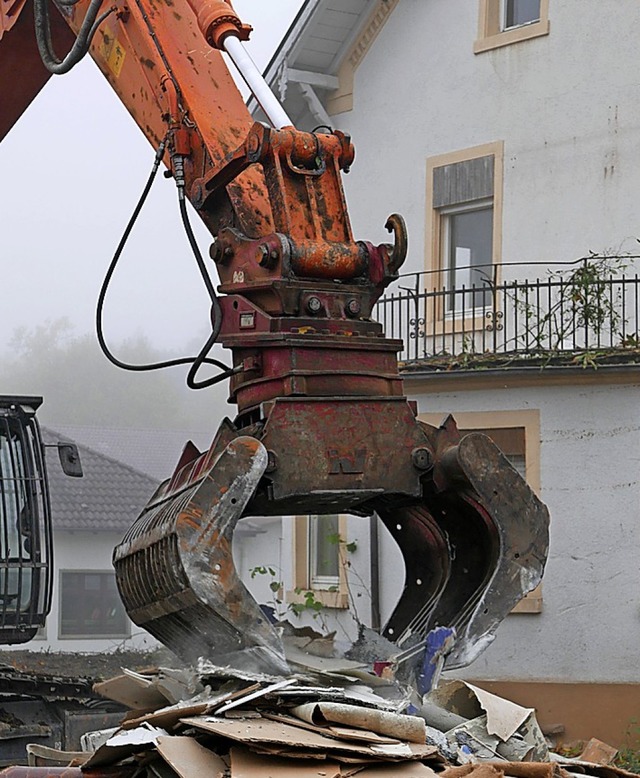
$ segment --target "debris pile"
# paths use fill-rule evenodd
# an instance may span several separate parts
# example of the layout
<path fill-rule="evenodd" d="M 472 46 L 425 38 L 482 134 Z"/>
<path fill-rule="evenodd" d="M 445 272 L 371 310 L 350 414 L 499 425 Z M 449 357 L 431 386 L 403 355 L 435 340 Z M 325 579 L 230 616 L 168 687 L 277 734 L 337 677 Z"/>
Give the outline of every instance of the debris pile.
<path fill-rule="evenodd" d="M 196 669 L 161 668 L 140 672 L 125 670 L 121 675 L 96 685 L 95 690 L 106 698 L 130 708 L 118 729 L 88 733 L 83 739 L 83 754 L 30 753 L 30 765 L 71 765 L 64 775 L 182 778 L 209 776 L 216 778 L 426 778 L 568 778 L 579 775 L 612 778 L 632 775 L 608 764 L 612 753 L 591 743 L 594 762 L 565 759 L 550 752 L 532 709 L 523 708 L 462 681 L 446 681 L 425 694 L 418 693 L 415 675 L 408 684 L 394 664 L 379 661 L 376 674 L 366 661 L 317 655 L 328 652 L 326 641 L 299 632 L 285 639 L 286 655 L 291 671 L 289 677 L 274 676 L 200 660 Z"/>

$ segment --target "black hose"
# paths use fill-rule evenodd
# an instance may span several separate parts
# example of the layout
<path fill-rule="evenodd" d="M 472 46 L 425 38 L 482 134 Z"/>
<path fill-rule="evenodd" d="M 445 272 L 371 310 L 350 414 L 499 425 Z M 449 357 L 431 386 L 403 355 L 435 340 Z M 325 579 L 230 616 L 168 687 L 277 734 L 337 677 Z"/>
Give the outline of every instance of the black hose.
<path fill-rule="evenodd" d="M 99 16 L 97 15 L 104 0 L 91 0 L 90 4 L 76 39 L 69 53 L 61 61 L 54 51 L 51 34 L 48 0 L 34 0 L 34 17 L 36 37 L 39 52 L 46 69 L 53 74 L 63 74 L 69 72 L 88 52 L 92 39 L 98 27 L 115 10 L 115 6 L 110 8 Z M 73 5 L 78 0 L 65 0 L 62 5 Z"/>
<path fill-rule="evenodd" d="M 200 353 L 195 357 L 187 357 L 140 365 L 125 363 L 113 355 L 106 343 L 103 328 L 103 311 L 105 298 L 113 275 L 127 241 L 148 196 L 163 157 L 167 142 L 165 138 L 160 144 L 157 150 L 152 170 L 141 195 L 121 238 L 104 278 L 100 291 L 96 308 L 96 334 L 102 352 L 110 362 L 121 369 L 137 372 L 144 372 L 183 365 L 191 365 L 187 381 L 189 388 L 203 388 L 223 380 L 242 368 L 229 368 L 226 364 L 207 356 L 218 336 L 221 324 L 221 310 L 210 279 L 207 287 L 215 298 L 213 331 Z M 210 379 L 200 383 L 193 380 L 195 373 L 204 363 L 219 368 L 222 372 Z M 197 245 L 189 224 L 187 232 L 191 245 L 197 249 Z M 206 276 L 206 269 L 198 249 L 197 253 L 202 264 Z"/>
<path fill-rule="evenodd" d="M 179 208 L 184 228 L 198 266 L 212 303 L 213 325 L 212 332 L 199 354 L 193 362 L 186 379 L 187 386 L 192 389 L 203 389 L 215 384 L 242 370 L 241 366 L 234 368 L 229 368 L 224 372 L 202 381 L 196 380 L 196 375 L 202 365 L 208 362 L 207 357 L 212 347 L 217 341 L 222 323 L 222 312 L 217 294 L 206 268 L 203 258 L 192 230 L 186 206 L 183 158 L 179 155 L 174 155 L 173 159 L 174 177 L 178 191 Z"/>

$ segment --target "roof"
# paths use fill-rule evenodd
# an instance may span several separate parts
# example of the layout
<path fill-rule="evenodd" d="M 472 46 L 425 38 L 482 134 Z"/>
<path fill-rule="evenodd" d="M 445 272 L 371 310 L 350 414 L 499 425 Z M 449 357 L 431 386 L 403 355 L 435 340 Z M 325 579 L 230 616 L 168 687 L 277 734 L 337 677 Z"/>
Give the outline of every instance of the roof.
<path fill-rule="evenodd" d="M 303 126 L 305 117 L 312 115 L 311 120 L 318 124 L 326 120 L 322 113 L 322 99 L 326 93 L 335 90 L 337 86 L 336 74 L 376 5 L 377 0 L 306 0 L 265 70 L 264 75 L 267 81 L 279 96 L 287 112 L 296 125 Z M 260 110 L 254 98 L 250 98 L 247 105 L 253 114 L 260 119 Z"/>
<path fill-rule="evenodd" d="M 57 432 L 84 446 L 126 465 L 159 481 L 168 478 L 173 472 L 186 443 L 190 440 L 202 451 L 209 448 L 215 430 L 209 429 L 205 431 L 100 427 L 63 425 L 57 427 Z"/>
<path fill-rule="evenodd" d="M 84 475 L 81 479 L 64 475 L 53 449 L 47 449 L 47 460 L 53 523 L 54 530 L 125 531 L 140 513 L 158 486 L 158 480 L 127 465 L 82 444 L 78 444 Z M 42 427 L 42 436 L 45 444 L 53 444 L 74 439 Z"/>

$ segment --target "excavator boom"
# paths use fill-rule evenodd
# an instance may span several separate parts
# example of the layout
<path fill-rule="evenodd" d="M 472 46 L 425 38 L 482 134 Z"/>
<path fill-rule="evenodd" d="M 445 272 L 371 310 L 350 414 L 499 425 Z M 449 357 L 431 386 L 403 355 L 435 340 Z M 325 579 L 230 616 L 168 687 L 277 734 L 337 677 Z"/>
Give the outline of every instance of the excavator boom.
<path fill-rule="evenodd" d="M 475 434 L 461 438 L 451 418 L 439 430 L 417 421 L 415 406 L 406 399 L 396 357 L 402 344 L 386 337 L 372 317 L 373 307 L 406 259 L 407 239 L 403 218 L 393 214 L 385 224 L 394 241 L 376 246 L 353 238 L 341 181 L 356 153 L 349 137 L 338 131 L 303 132 L 295 129 L 242 47 L 251 30 L 223 0 L 33 0 L 38 51 L 49 72 L 64 73 L 88 50 L 175 179 L 182 210 L 188 198 L 212 236 L 211 256 L 221 283 L 217 292 L 202 269 L 212 301 L 211 335 L 187 382 L 196 389 L 219 379 L 197 381 L 195 372 L 216 340 L 232 352 L 233 365 L 220 376 L 230 378 L 230 400 L 239 406 L 235 420 L 223 422 L 208 452 L 187 447 L 173 475 L 159 490 L 113 554 L 118 585 L 130 618 L 190 660 L 203 654 L 223 662 L 246 662 L 270 672 L 287 672 L 279 638 L 239 579 L 231 555 L 233 528 L 241 517 L 346 512 L 364 516 L 378 515 L 396 539 L 406 565 L 404 591 L 383 633 L 403 651 L 421 645 L 432 628 L 450 626 L 458 636 L 447 663 L 454 667 L 468 663 L 489 643 L 502 617 L 540 581 L 547 552 L 548 518 L 545 508 L 488 438 Z M 265 111 L 271 125 L 253 122 L 222 58 L 223 50 L 232 58 Z M 54 35 L 61 19 L 77 37 L 68 57 L 58 57 Z M 1 49 L 18 34 L 24 10 L 10 25 L 5 4 Z M 10 107 L 14 116 L 35 89 L 33 85 Z"/>

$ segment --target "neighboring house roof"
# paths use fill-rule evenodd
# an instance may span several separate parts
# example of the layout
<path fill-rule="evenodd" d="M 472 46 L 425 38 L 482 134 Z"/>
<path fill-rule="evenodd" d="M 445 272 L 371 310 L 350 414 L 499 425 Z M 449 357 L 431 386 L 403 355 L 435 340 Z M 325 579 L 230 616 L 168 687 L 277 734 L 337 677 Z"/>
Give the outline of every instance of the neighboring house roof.
<path fill-rule="evenodd" d="M 76 442 L 127 465 L 160 481 L 171 476 L 187 441 L 191 440 L 200 450 L 205 450 L 210 446 L 213 435 L 211 429 L 207 431 L 121 428 L 74 426 L 57 426 L 57 432 Z"/>
<path fill-rule="evenodd" d="M 264 76 L 281 100 L 291 119 L 297 124 L 310 113 L 317 124 L 327 123 L 328 118 L 321 99 L 338 87 L 337 73 L 344 59 L 351 49 L 379 0 L 306 0 L 264 72 Z M 249 98 L 248 107 L 257 118 L 261 118 L 261 113 L 254 98 Z"/>
<path fill-rule="evenodd" d="M 172 473 L 187 440 L 191 440 L 203 449 L 209 446 L 208 437 L 203 433 L 194 433 L 166 430 L 143 430 L 65 426 L 56 432 L 41 427 L 44 442 L 50 444 L 70 440 L 78 446 L 84 477 L 75 478 L 64 475 L 54 450 L 49 448 L 47 459 L 54 529 L 62 530 L 125 531 L 139 514 L 161 481 Z M 235 537 L 252 537 L 267 532 L 266 527 L 280 518 L 250 517 L 239 522 Z M 139 464 L 135 468 L 125 463 L 123 459 Z M 149 471 L 159 472 L 158 478 L 149 475 Z"/>
<path fill-rule="evenodd" d="M 82 478 L 69 477 L 63 473 L 54 449 L 47 449 L 47 461 L 54 530 L 125 531 L 129 527 L 144 507 L 158 486 L 158 480 L 119 461 L 78 443 L 78 448 L 84 474 Z M 42 428 L 42 434 L 45 444 L 54 444 L 62 440 L 74 440 L 70 436 Z"/>

